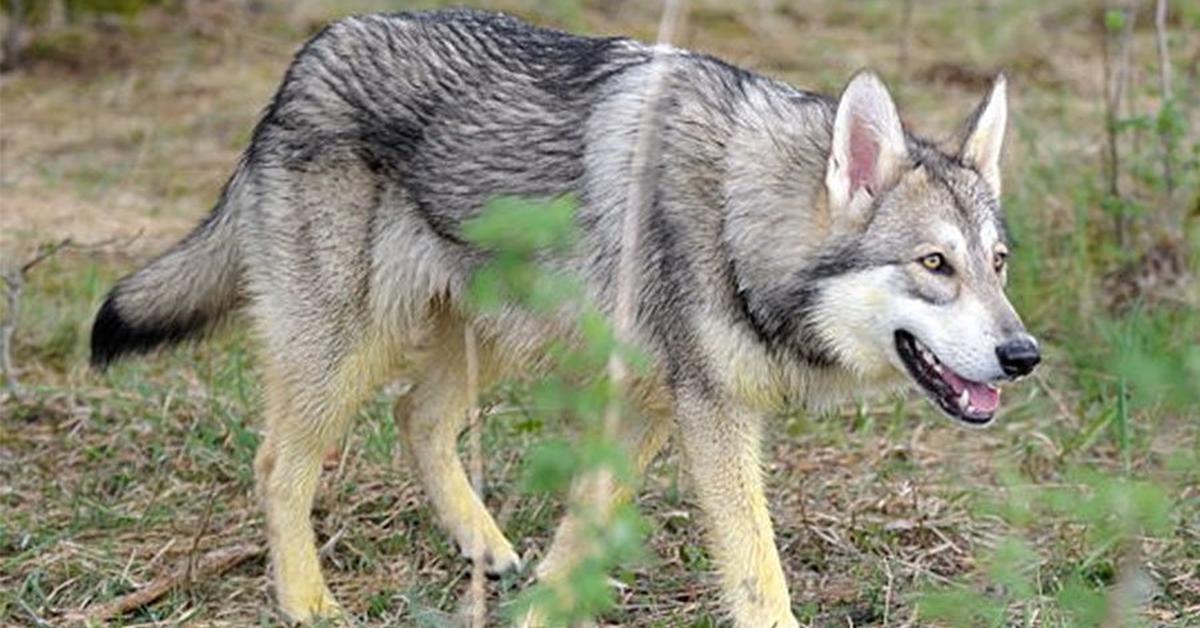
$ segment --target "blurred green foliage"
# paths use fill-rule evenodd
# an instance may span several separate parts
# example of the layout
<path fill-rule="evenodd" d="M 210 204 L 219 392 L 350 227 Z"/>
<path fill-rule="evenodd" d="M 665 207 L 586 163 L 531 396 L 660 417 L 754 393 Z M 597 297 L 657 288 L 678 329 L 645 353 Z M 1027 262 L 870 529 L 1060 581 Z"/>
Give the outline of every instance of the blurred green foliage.
<path fill-rule="evenodd" d="M 999 515 L 1014 531 L 1029 530 L 1040 520 L 1052 519 L 1081 529 L 1082 558 L 1069 567 L 1055 566 L 1038 554 L 1031 542 L 1019 536 L 1008 536 L 984 553 L 979 562 L 987 585 L 982 591 L 965 581 L 932 590 L 921 598 L 919 606 L 920 617 L 954 626 L 1050 625 L 1077 628 L 1100 626 L 1106 617 L 1118 613 L 1130 623 L 1133 609 L 1123 602 L 1138 602 L 1113 597 L 1112 591 L 1122 579 L 1127 583 L 1141 580 L 1143 566 L 1137 563 L 1138 546 L 1148 540 L 1169 538 L 1176 520 L 1175 506 L 1166 487 L 1156 482 L 1130 480 L 1079 467 L 1068 473 L 1063 483 L 1052 486 L 1031 483 L 1016 474 L 1009 474 L 1006 493 L 982 506 L 980 515 Z"/>
<path fill-rule="evenodd" d="M 486 310 L 494 310 L 508 303 L 518 303 L 543 311 L 579 297 L 578 285 L 571 278 L 542 271 L 535 262 L 539 256 L 569 249 L 578 237 L 573 222 L 575 202 L 566 197 L 546 203 L 530 203 L 519 199 L 501 198 L 493 200 L 487 210 L 464 226 L 464 237 L 491 252 L 493 258 L 473 276 L 471 291 L 476 304 Z"/>
<path fill-rule="evenodd" d="M 608 378 L 605 368 L 615 352 L 637 365 L 636 353 L 620 347 L 606 318 L 589 303 L 576 279 L 546 270 L 539 260 L 568 250 L 579 239 L 575 219 L 576 201 L 568 196 L 544 202 L 513 198 L 495 198 L 480 215 L 463 225 L 465 238 L 489 252 L 489 259 L 474 274 L 471 286 L 472 302 L 485 315 L 515 306 L 544 315 L 563 308 L 573 316 L 575 343 L 548 346 L 550 368 L 537 379 L 505 383 L 508 394 L 524 400 L 525 425 L 538 426 L 546 424 L 538 415 L 561 418 L 580 429 L 582 435 L 572 443 L 552 439 L 533 448 L 526 456 L 523 485 L 527 491 L 566 494 L 571 483 L 585 474 L 604 471 L 632 490 L 636 477 L 625 451 L 603 433 L 605 414 L 612 403 L 621 404 L 620 393 Z M 551 625 L 572 625 L 591 619 L 611 608 L 615 600 L 608 578 L 615 568 L 628 566 L 641 556 L 646 526 L 632 506 L 622 504 L 608 514 L 584 511 L 575 513 L 581 515 L 593 550 L 560 582 L 541 582 L 524 593 L 512 611 L 518 618 L 533 604 Z M 572 502 L 567 506 L 578 510 L 586 505 Z"/>

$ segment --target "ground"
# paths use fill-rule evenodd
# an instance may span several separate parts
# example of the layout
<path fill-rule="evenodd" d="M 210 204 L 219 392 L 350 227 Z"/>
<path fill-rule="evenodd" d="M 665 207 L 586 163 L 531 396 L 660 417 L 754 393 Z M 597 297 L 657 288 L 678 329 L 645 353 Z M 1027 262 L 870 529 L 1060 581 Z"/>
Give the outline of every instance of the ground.
<path fill-rule="evenodd" d="M 797 617 L 814 626 L 925 625 L 917 616 L 925 592 L 954 581 L 1007 604 L 1026 625 L 1067 625 L 1058 602 L 1071 573 L 1102 591 L 1121 589 L 1129 555 L 1139 557 L 1141 620 L 1157 625 L 1200 625 L 1199 415 L 1195 397 L 1121 400 L 1126 382 L 1111 369 L 1119 334 L 1093 321 L 1111 319 L 1113 282 L 1141 268 L 1104 239 L 1101 203 L 1104 74 L 1100 15 L 1088 2 L 917 3 L 906 25 L 902 3 L 694 2 L 681 44 L 808 88 L 835 93 L 855 69 L 872 66 L 890 83 L 908 125 L 936 139 L 950 138 L 999 68 L 1008 72 L 1012 95 L 1005 198 L 1015 234 L 1013 297 L 1032 331 L 1044 339 L 1046 363 L 1037 376 L 1007 391 L 1002 419 L 989 431 L 963 431 L 916 399 L 867 400 L 819 418 L 796 410 L 775 418 L 766 457 L 773 512 Z M 71 238 L 72 244 L 29 271 L 13 348 L 21 389 L 0 402 L 0 625 L 57 624 L 187 567 L 212 550 L 263 544 L 262 516 L 253 499 L 252 462 L 261 405 L 254 370 L 254 341 L 236 320 L 209 342 L 124 364 L 101 376 L 85 364 L 89 319 L 112 282 L 186 232 L 209 209 L 295 49 L 327 19 L 348 11 L 342 3 L 263 4 L 259 12 L 220 2 L 187 14 L 151 11 L 133 20 L 68 26 L 38 39 L 24 68 L 0 77 L 0 261 L 11 267 L 33 256 L 38 246 Z M 331 589 L 363 625 L 452 625 L 470 571 L 434 524 L 397 444 L 386 393 L 361 415 L 339 459 L 330 459 L 314 514 Z M 722 621 L 689 491 L 671 450 L 650 469 L 637 504 L 651 525 L 646 560 L 619 573 L 618 606 L 603 621 L 629 625 L 714 625 Z M 536 561 L 562 508 L 560 498 L 520 490 L 523 453 L 547 435 L 565 435 L 571 426 L 515 420 L 520 408 L 499 403 L 486 422 L 487 502 L 528 563 Z M 278 623 L 261 554 L 219 577 L 195 581 L 114 620 L 121 624 L 268 625 Z M 1053 509 L 1013 514 L 1012 504 L 1029 487 L 1080 486 L 1103 493 L 1088 473 L 1140 481 L 1169 504 L 1165 526 L 1137 530 L 1108 546 L 1094 538 L 1099 519 Z M 545 24 L 586 32 L 653 38 L 657 9 L 636 3 L 515 1 L 490 3 Z M 1165 347 L 1195 346 L 1200 338 L 1196 291 L 1185 256 L 1161 294 L 1143 294 Z M 1194 123 L 1200 16 L 1194 8 L 1169 22 L 1184 121 Z M 989 579 L 989 556 L 1009 538 L 1021 538 L 1034 552 L 1035 592 L 1022 598 Z M 1133 33 L 1131 113 L 1155 109 L 1156 51 L 1148 12 Z M 499 619 L 528 580 L 529 572 L 491 584 L 490 611 Z M 1125 193 L 1155 207 L 1162 197 L 1135 172 L 1127 177 Z M 1129 161 L 1154 155 L 1155 134 L 1132 136 Z M 1178 238 L 1156 249 L 1135 237 L 1133 245 L 1177 259 Z M 1185 206 L 1196 189 L 1182 184 L 1168 202 Z M 1157 167 L 1152 156 L 1126 167 Z M 397 7 L 356 2 L 358 9 Z"/>

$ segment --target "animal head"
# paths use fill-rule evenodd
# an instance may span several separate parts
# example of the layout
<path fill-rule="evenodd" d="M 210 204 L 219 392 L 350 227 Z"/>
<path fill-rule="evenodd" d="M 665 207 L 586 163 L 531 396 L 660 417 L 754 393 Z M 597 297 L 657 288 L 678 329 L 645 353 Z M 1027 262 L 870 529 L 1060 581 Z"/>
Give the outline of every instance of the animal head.
<path fill-rule="evenodd" d="M 1038 343 L 1027 331 L 1004 293 L 1009 255 L 1009 244 L 999 202 L 1001 184 L 999 162 L 1007 115 L 1006 82 L 1001 75 L 965 127 L 956 151 L 944 152 L 905 133 L 891 97 L 879 78 L 862 72 L 850 81 L 837 105 L 825 178 L 831 234 L 823 262 L 831 272 L 813 272 L 820 289 L 808 323 L 838 363 L 869 377 L 903 372 L 942 412 L 971 426 L 990 423 L 999 405 L 999 383 L 1029 374 L 1040 359 Z"/>

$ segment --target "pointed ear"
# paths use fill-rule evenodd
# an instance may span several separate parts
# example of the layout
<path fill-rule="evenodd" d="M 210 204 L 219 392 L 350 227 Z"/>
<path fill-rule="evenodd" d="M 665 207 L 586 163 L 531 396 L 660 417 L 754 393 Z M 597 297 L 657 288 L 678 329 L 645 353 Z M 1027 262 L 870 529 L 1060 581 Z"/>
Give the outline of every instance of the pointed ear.
<path fill-rule="evenodd" d="M 903 129 L 893 101 L 887 89 L 875 74 L 863 71 L 855 75 L 843 92 L 838 104 L 832 135 L 831 151 L 826 176 L 831 209 L 837 210 L 844 209 L 860 191 L 874 195 L 893 178 L 908 157 Z"/>
<path fill-rule="evenodd" d="M 991 187 L 996 196 L 1000 196 L 1001 187 L 1000 174 L 1000 158 L 1006 126 L 1007 114 L 1007 92 L 1005 75 L 999 74 L 995 80 L 989 94 L 978 107 L 968 122 L 967 129 L 960 151 L 960 156 L 964 161 L 977 169 L 986 183 Z"/>

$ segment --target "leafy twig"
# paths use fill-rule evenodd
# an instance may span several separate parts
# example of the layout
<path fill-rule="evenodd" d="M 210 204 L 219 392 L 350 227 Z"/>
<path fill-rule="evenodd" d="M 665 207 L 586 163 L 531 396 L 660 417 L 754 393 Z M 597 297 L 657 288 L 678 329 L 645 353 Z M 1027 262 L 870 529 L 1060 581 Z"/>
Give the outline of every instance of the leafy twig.
<path fill-rule="evenodd" d="M 466 391 L 468 402 L 468 425 L 469 471 L 473 490 L 482 500 L 483 492 L 483 461 L 481 427 L 482 415 L 479 404 L 479 375 L 478 342 L 473 326 L 469 321 L 465 327 L 464 338 L 466 369 Z M 472 628 L 484 628 L 486 621 L 486 602 L 484 557 L 482 552 L 476 552 L 472 565 L 468 604 L 468 625 Z M 483 546 L 476 540 L 475 547 Z"/>
<path fill-rule="evenodd" d="M 685 0 L 664 0 L 657 36 L 646 102 L 642 109 L 630 168 L 633 178 L 623 219 L 613 319 L 615 336 L 620 343 L 628 343 L 632 338 L 636 312 L 635 296 L 638 292 L 636 274 L 638 253 L 640 248 L 642 219 L 652 203 L 657 171 L 655 162 L 661 137 L 661 118 L 668 67 L 663 58 L 663 49 L 673 41 L 685 7 Z M 617 438 L 621 417 L 620 395 L 623 391 L 628 370 L 620 351 L 615 351 L 608 361 L 608 377 L 615 393 L 609 401 L 604 418 L 604 437 L 611 442 Z M 596 490 L 594 504 L 610 504 L 612 474 L 601 473 L 595 485 Z M 601 517 L 607 517 L 607 512 L 601 512 Z"/>
<path fill-rule="evenodd" d="M 1120 155 L 1118 133 L 1120 110 L 1128 82 L 1130 59 L 1129 53 L 1136 13 L 1129 6 L 1123 6 L 1119 9 L 1110 9 L 1105 12 L 1102 25 L 1103 63 L 1105 83 L 1105 116 L 1107 147 L 1106 174 L 1109 195 L 1114 199 L 1121 199 L 1120 176 Z M 1127 239 L 1126 210 L 1121 206 L 1115 216 L 1116 239 L 1119 245 L 1124 246 Z M 1110 50 L 1111 32 L 1119 30 L 1119 48 L 1114 56 Z M 1110 16 L 1119 16 L 1117 24 L 1110 21 Z"/>
<path fill-rule="evenodd" d="M 1167 0 L 1157 0 L 1155 15 L 1155 29 L 1158 55 L 1159 59 L 1159 72 L 1161 99 L 1160 116 L 1168 114 L 1173 104 L 1173 95 L 1171 81 L 1171 75 L 1172 71 L 1168 48 L 1166 19 L 1168 12 L 1168 5 Z M 1158 126 L 1163 153 L 1163 168 L 1164 182 L 1168 197 L 1174 196 L 1174 180 L 1173 173 L 1171 128 L 1161 122 Z"/>

